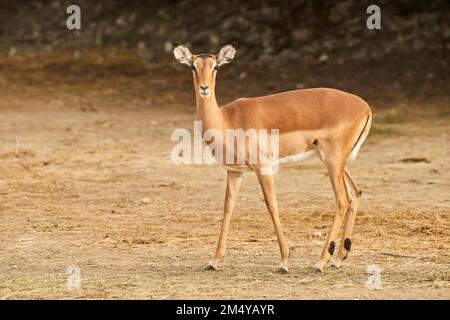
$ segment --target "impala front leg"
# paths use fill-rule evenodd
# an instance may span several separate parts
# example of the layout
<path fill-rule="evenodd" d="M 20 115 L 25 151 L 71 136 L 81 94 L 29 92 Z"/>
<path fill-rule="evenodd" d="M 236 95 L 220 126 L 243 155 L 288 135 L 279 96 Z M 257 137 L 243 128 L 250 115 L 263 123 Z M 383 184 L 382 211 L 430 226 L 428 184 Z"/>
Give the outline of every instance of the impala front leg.
<path fill-rule="evenodd" d="M 227 184 L 224 207 L 224 216 L 221 229 L 216 251 L 213 257 L 206 268 L 208 270 L 217 270 L 217 266 L 219 261 L 223 258 L 225 252 L 226 240 L 229 228 L 230 221 L 232 212 L 240 189 L 242 173 L 238 172 L 229 170 L 227 172 Z"/>
<path fill-rule="evenodd" d="M 273 175 L 262 175 L 257 172 L 257 176 L 261 186 L 264 196 L 267 207 L 272 219 L 275 229 L 279 244 L 281 256 L 281 260 L 280 265 L 278 272 L 282 273 L 286 273 L 288 269 L 289 248 L 288 247 L 281 227 L 278 210 L 274 179 Z"/>

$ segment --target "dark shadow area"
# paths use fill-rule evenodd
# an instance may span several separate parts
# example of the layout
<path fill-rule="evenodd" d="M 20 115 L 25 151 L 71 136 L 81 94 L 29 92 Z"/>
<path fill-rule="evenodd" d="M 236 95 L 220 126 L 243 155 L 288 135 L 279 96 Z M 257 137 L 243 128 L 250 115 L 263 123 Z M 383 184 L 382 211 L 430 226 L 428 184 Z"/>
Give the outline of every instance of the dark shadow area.
<path fill-rule="evenodd" d="M 2 0 L 0 12 L 0 51 L 3 57 L 0 63 L 0 71 L 5 68 L 5 57 L 15 58 L 32 55 L 49 58 L 41 70 L 51 76 L 59 73 L 71 81 L 98 78 L 145 76 L 172 79 L 181 77 L 182 67 L 174 63 L 171 48 L 172 41 L 185 44 L 195 52 L 215 52 L 228 41 L 237 40 L 240 45 L 238 56 L 234 63 L 220 73 L 224 80 L 217 88 L 228 100 L 241 96 L 262 95 L 285 90 L 319 86 L 334 87 L 356 93 L 375 103 L 383 100 L 444 98 L 448 95 L 450 67 L 450 5 L 448 1 L 376 1 L 381 10 L 381 30 L 368 30 L 366 20 L 371 15 L 365 12 L 371 1 L 251 1 L 223 0 L 207 2 L 198 0 L 186 1 L 9 1 Z M 81 7 L 82 30 L 69 31 L 66 26 L 66 7 L 75 3 Z M 133 53 L 135 62 L 127 58 L 105 63 L 105 53 L 112 50 Z M 186 76 L 184 89 L 190 88 L 187 71 Z M 83 53 L 90 50 L 88 57 Z"/>

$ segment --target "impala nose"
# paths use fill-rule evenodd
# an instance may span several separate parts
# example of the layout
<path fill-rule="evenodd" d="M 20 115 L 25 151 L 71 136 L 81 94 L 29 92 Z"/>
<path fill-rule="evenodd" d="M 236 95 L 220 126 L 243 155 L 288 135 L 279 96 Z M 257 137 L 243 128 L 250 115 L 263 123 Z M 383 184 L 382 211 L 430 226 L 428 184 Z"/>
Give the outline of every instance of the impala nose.
<path fill-rule="evenodd" d="M 206 91 L 207 90 L 209 86 L 200 85 L 201 90 Z"/>

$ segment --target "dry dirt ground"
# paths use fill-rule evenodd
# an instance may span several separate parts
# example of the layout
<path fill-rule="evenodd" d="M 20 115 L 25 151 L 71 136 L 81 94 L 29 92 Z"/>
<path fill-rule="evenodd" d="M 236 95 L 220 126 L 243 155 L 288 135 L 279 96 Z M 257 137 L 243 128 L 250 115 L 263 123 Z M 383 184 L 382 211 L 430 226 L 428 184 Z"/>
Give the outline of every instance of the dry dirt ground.
<path fill-rule="evenodd" d="M 192 129 L 194 116 L 192 91 L 185 92 L 186 102 L 176 97 L 179 85 L 174 82 L 170 91 L 162 89 L 170 82 L 162 76 L 150 78 L 133 73 L 133 65 L 126 68 L 130 73 L 126 74 L 110 65 L 108 73 L 98 79 L 66 69 L 59 70 L 60 64 L 18 58 L 10 63 L 3 62 L 0 71 L 0 299 L 105 299 L 237 298 L 250 299 L 450 299 L 450 154 L 448 146 L 450 130 L 450 105 L 448 99 L 419 103 L 405 100 L 375 110 L 373 130 L 351 170 L 364 192 L 354 231 L 352 252 L 342 268 L 337 270 L 328 265 L 321 275 L 311 268 L 319 258 L 334 211 L 334 198 L 326 172 L 317 158 L 282 167 L 276 179 L 282 224 L 291 250 L 290 271 L 286 276 L 275 273 L 279 259 L 278 245 L 256 178 L 250 174 L 245 174 L 240 195 L 232 220 L 226 255 L 217 273 L 203 270 L 214 250 L 221 222 L 226 173 L 221 167 L 176 165 L 170 162 L 170 151 L 174 144 L 169 138 L 173 129 L 180 127 Z M 81 289 L 67 289 L 67 268 L 72 265 L 79 266 L 81 273 Z M 381 288 L 372 291 L 367 285 L 372 264 L 381 272 Z M 99 63 L 97 72 L 101 73 L 103 64 Z"/>

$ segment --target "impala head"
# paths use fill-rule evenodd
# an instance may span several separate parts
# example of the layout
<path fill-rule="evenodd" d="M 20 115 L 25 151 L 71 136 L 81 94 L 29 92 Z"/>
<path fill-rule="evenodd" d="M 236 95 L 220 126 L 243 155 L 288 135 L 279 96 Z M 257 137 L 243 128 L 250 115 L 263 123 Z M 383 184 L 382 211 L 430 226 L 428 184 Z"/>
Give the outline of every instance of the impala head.
<path fill-rule="evenodd" d="M 208 99 L 214 91 L 216 75 L 219 68 L 221 66 L 232 61 L 236 52 L 237 44 L 235 43 L 226 45 L 216 54 L 192 54 L 188 48 L 180 44 L 173 43 L 173 52 L 177 61 L 190 67 L 193 75 L 195 92 L 203 99 Z"/>

